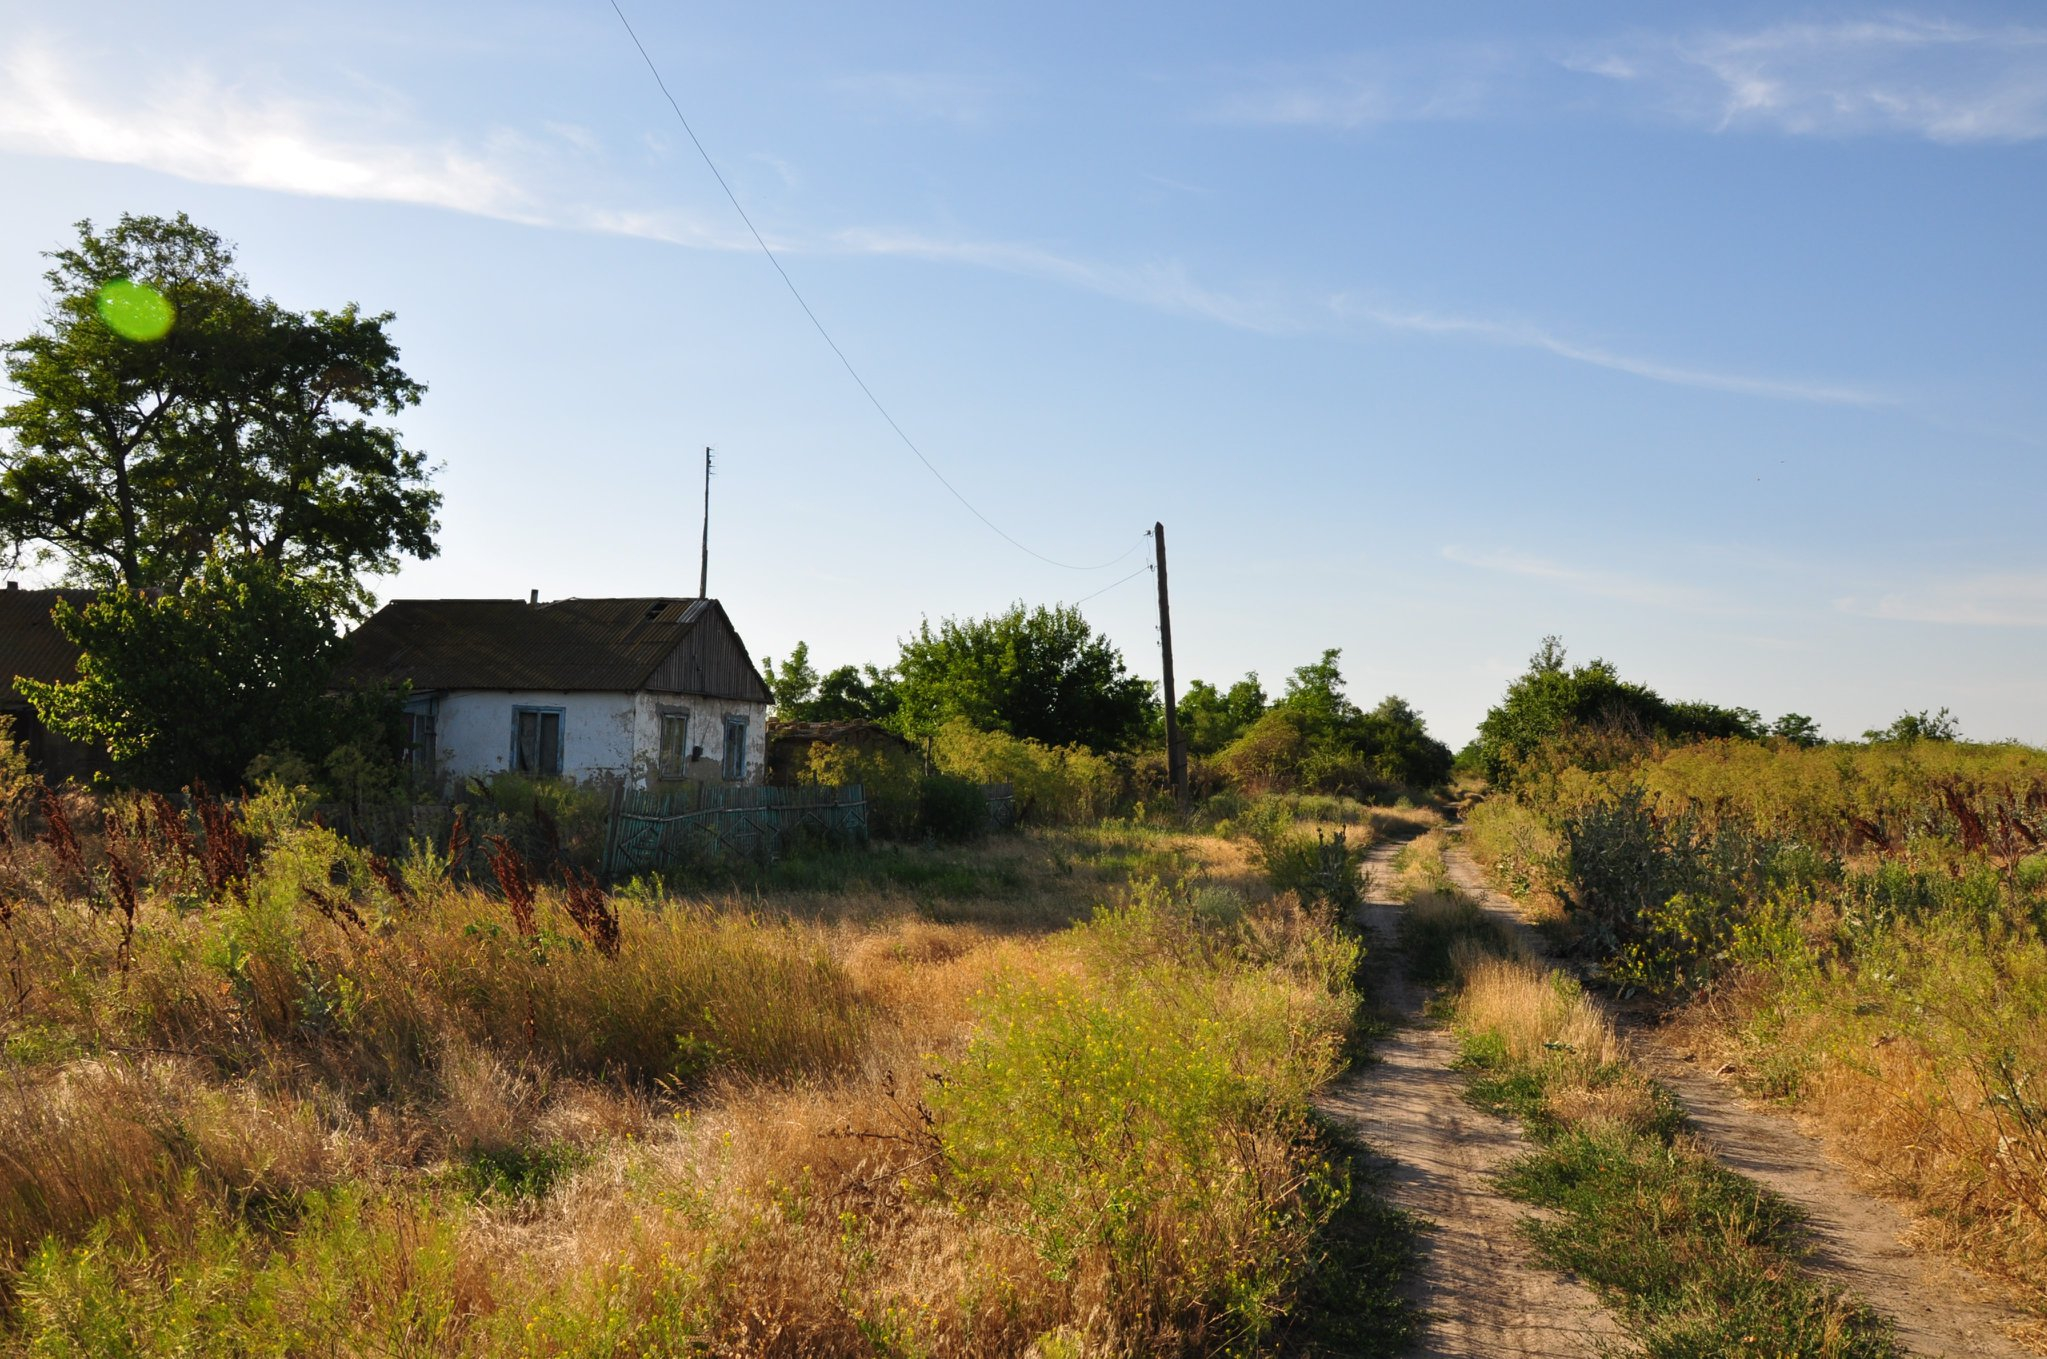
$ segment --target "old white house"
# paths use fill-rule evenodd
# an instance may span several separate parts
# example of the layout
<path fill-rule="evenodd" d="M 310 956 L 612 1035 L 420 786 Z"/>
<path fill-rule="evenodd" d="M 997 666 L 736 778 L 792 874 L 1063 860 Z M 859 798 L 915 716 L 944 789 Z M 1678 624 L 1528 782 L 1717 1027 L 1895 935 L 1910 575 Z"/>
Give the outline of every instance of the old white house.
<path fill-rule="evenodd" d="M 410 683 L 407 719 L 414 763 L 444 781 L 503 772 L 650 787 L 687 780 L 759 784 L 766 764 L 766 714 L 771 694 L 718 600 L 682 598 L 567 599 L 543 603 L 535 600 L 397 600 L 386 605 L 353 634 L 348 674 L 360 683 Z"/>

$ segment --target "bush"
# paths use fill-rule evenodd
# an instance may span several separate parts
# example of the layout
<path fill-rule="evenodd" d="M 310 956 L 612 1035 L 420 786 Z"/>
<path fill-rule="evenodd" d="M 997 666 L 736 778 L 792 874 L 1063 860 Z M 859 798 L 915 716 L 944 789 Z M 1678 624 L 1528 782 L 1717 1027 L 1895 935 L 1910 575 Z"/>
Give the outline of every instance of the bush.
<path fill-rule="evenodd" d="M 1121 783 L 1115 763 L 1079 745 L 1052 746 L 1033 740 L 978 729 L 960 719 L 942 726 L 933 740 L 932 760 L 940 772 L 982 784 L 1007 783 L 1014 788 L 1019 823 L 1079 824 L 1100 820 L 1115 807 Z"/>
<path fill-rule="evenodd" d="M 1318 828 L 1314 839 L 1292 829 L 1255 840 L 1255 856 L 1277 892 L 1295 894 L 1305 901 L 1321 902 L 1344 914 L 1356 908 L 1362 900 L 1362 869 L 1364 849 L 1351 847 L 1344 829 L 1327 836 Z"/>
<path fill-rule="evenodd" d="M 926 832 L 941 842 L 955 844 L 977 838 L 987 831 L 989 824 L 989 811 L 986 797 L 981 786 L 965 779 L 943 774 L 933 774 L 923 779 L 919 791 L 919 823 Z"/>
<path fill-rule="evenodd" d="M 811 781 L 830 788 L 859 784 L 868 804 L 869 832 L 878 838 L 900 840 L 913 836 L 918 818 L 923 774 L 922 759 L 914 752 L 893 745 L 876 746 L 818 741 L 810 746 L 806 775 Z"/>

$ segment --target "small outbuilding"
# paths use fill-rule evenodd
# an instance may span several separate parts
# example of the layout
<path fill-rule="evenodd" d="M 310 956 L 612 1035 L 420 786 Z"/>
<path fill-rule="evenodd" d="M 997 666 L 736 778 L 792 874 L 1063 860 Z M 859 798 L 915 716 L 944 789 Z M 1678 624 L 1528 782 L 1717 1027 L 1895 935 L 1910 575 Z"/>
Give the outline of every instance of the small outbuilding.
<path fill-rule="evenodd" d="M 766 769 L 766 714 L 773 697 L 720 603 L 713 598 L 394 600 L 353 633 L 345 674 L 360 684 L 410 684 L 406 712 L 412 762 L 438 782 L 503 772 L 650 788 L 696 781 L 759 785 Z"/>
<path fill-rule="evenodd" d="M 920 759 L 916 744 L 870 718 L 832 721 L 770 721 L 767 760 L 767 778 L 770 783 L 787 787 L 808 782 L 813 750 L 820 746 L 851 749 L 907 762 Z"/>

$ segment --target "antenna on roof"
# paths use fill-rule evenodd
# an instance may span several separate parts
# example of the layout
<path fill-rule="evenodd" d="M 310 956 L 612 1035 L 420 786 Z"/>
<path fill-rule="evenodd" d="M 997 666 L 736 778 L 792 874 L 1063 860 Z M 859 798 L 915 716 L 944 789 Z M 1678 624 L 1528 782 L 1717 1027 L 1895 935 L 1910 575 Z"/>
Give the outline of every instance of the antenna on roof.
<path fill-rule="evenodd" d="M 710 492 L 710 483 L 712 472 L 712 448 L 708 446 L 705 449 L 705 467 L 702 553 L 701 560 L 699 598 L 708 598 L 708 539 Z"/>

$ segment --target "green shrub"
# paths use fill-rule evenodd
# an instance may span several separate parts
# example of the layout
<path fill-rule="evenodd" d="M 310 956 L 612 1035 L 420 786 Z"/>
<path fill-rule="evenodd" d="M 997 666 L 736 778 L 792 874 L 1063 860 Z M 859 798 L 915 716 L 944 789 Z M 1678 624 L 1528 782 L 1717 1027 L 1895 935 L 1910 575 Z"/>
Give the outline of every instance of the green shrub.
<path fill-rule="evenodd" d="M 959 719 L 941 727 L 932 742 L 932 759 L 938 771 L 980 784 L 1007 783 L 1014 789 L 1019 823 L 1082 824 L 1106 817 L 1117 803 L 1122 783 L 1114 762 L 1079 745 L 1051 746 L 1038 741 L 978 729 Z"/>
<path fill-rule="evenodd" d="M 981 786 L 965 779 L 943 774 L 932 774 L 923 779 L 920 786 L 918 820 L 924 830 L 942 843 L 957 844 L 977 838 L 987 831 L 989 824 L 989 807 Z"/>
<path fill-rule="evenodd" d="M 907 839 L 916 831 L 924 763 L 918 753 L 893 745 L 866 745 L 817 741 L 810 746 L 806 777 L 811 781 L 830 788 L 859 784 L 868 805 L 869 831 L 875 837 L 894 840 Z"/>

